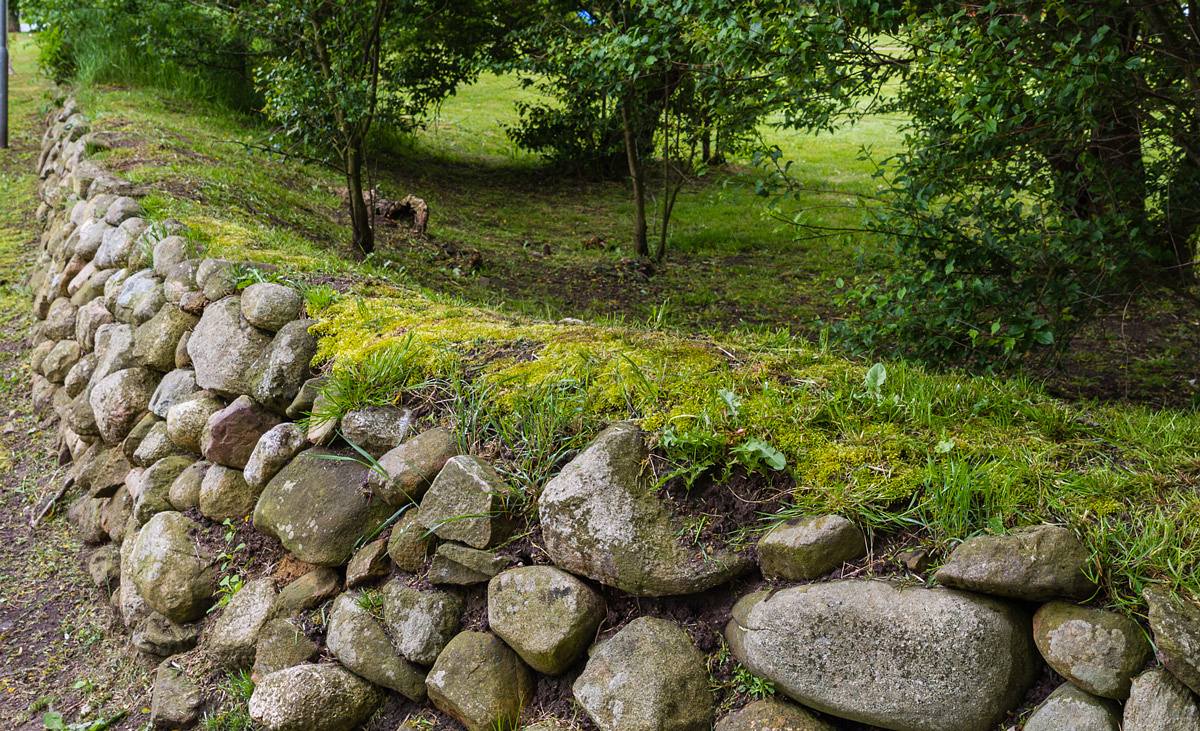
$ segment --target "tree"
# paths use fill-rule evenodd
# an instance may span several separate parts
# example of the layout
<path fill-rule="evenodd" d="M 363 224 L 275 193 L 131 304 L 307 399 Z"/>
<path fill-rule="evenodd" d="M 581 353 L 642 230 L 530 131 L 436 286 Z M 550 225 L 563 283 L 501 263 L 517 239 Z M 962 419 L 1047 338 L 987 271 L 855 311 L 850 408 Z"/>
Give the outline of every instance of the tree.
<path fill-rule="evenodd" d="M 373 218 L 364 185 L 371 131 L 379 124 L 405 129 L 418 125 L 428 110 L 477 73 L 481 59 L 502 31 L 502 15 L 473 0 L 266 0 L 225 7 L 238 18 L 255 38 L 260 60 L 255 77 L 265 99 L 264 111 L 287 141 L 278 149 L 315 155 L 346 178 L 353 249 L 365 256 L 374 250 Z"/>
<path fill-rule="evenodd" d="M 524 107 L 524 124 L 514 137 L 530 146 L 596 154 L 597 160 L 610 160 L 615 146 L 630 182 L 633 205 L 633 250 L 639 256 L 662 260 L 667 250 L 670 219 L 680 190 L 713 157 L 712 136 L 719 129 L 728 147 L 748 133 L 768 110 L 760 94 L 764 80 L 745 65 L 732 66 L 732 61 L 745 62 L 746 58 L 718 50 L 714 45 L 727 21 L 741 4 L 730 0 L 599 0 L 583 10 L 551 0 L 543 0 L 537 12 L 538 20 L 521 30 L 518 69 L 538 79 L 539 87 L 557 97 L 559 107 Z M 652 199 L 656 207 L 657 240 L 651 248 L 647 205 Z M 742 36 L 755 32 L 747 26 L 735 29 Z"/>
<path fill-rule="evenodd" d="M 851 301 L 864 312 L 846 333 L 873 347 L 899 345 L 910 353 L 944 362 L 966 356 L 989 364 L 1059 342 L 1093 312 L 1106 294 L 1177 280 L 1193 271 L 1200 220 L 1200 51 L 1197 5 L 1143 0 L 968 2 L 950 0 L 905 4 L 888 8 L 855 0 L 817 0 L 810 18 L 792 38 L 795 54 L 821 50 L 814 62 L 792 68 L 797 88 L 837 89 L 841 79 L 872 79 L 862 90 L 858 107 L 905 115 L 905 151 L 881 164 L 880 179 L 886 187 L 867 224 L 894 242 L 899 268 L 883 282 L 873 280 L 856 289 Z"/>

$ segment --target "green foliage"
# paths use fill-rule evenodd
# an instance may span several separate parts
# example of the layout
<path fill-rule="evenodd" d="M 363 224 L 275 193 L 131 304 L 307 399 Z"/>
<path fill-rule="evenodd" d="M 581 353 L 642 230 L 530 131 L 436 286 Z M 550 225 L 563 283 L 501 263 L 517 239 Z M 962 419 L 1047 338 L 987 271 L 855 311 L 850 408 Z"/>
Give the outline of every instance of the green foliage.
<path fill-rule="evenodd" d="M 231 519 L 225 519 L 222 524 L 225 530 L 223 534 L 224 550 L 217 556 L 220 577 L 218 581 L 217 592 L 217 601 L 208 609 L 209 614 L 226 606 L 239 591 L 243 588 L 245 581 L 239 572 L 233 571 L 239 557 L 246 548 L 245 543 L 239 542 L 235 544 L 237 537 L 237 528 Z"/>
<path fill-rule="evenodd" d="M 123 711 L 109 717 L 105 717 L 89 721 L 67 722 L 62 714 L 57 711 L 49 711 L 43 715 L 42 721 L 45 731 L 105 731 L 111 728 L 126 716 L 127 712 Z"/>
<path fill-rule="evenodd" d="M 244 40 L 239 28 L 228 23 L 226 15 L 203 3 L 178 3 L 159 0 L 25 0 L 22 4 L 23 19 L 43 27 L 38 37 L 41 52 L 41 65 L 55 81 L 79 80 L 88 83 L 141 83 L 195 98 L 201 98 L 244 109 L 256 104 L 248 80 Z"/>
<path fill-rule="evenodd" d="M 474 1 L 407 0 L 403 2 L 348 0 L 270 0 L 236 6 L 231 15 L 254 36 L 261 60 L 254 77 L 264 96 L 264 112 L 278 132 L 271 145 L 281 152 L 316 158 L 345 175 L 354 246 L 364 256 L 374 250 L 373 216 L 363 184 L 368 166 L 366 141 L 376 124 L 404 130 L 420 124 L 426 112 L 476 73 L 478 58 L 499 15 Z"/>
<path fill-rule="evenodd" d="M 241 670 L 227 674 L 217 687 L 219 698 L 217 705 L 218 710 L 206 712 L 201 722 L 201 727 L 206 731 L 250 731 L 256 727 L 248 712 L 248 702 L 254 690 L 255 685 L 248 670 Z"/>
<path fill-rule="evenodd" d="M 398 404 L 406 390 L 417 388 L 424 382 L 419 365 L 419 349 L 412 338 L 408 338 L 373 350 L 360 361 L 335 365 L 321 393 L 323 404 L 314 409 L 307 422 L 317 424 L 338 420 L 352 410 L 372 406 L 386 406 Z"/>
<path fill-rule="evenodd" d="M 843 301 L 863 314 L 841 331 L 851 341 L 875 350 L 897 344 L 903 352 L 943 362 L 966 359 L 989 365 L 1062 345 L 1103 300 L 1139 284 L 1182 275 L 1195 259 L 1200 212 L 1200 153 L 1195 146 L 1200 120 L 1194 113 L 1194 73 L 1200 61 L 1194 22 L 1183 5 L 1142 2 L 1047 3 L 1028 1 L 967 6 L 947 1 L 911 7 L 886 56 L 847 60 L 845 72 L 870 69 L 896 82 L 881 108 L 908 116 L 905 150 L 888 161 L 881 173 L 884 201 L 868 225 L 892 239 L 900 267 L 892 276 L 860 282 Z M 831 17 L 844 17 L 829 3 Z"/>
<path fill-rule="evenodd" d="M 365 611 L 375 616 L 382 617 L 385 600 L 383 592 L 381 590 L 373 588 L 369 588 L 362 591 L 356 598 L 356 604 Z"/>
<path fill-rule="evenodd" d="M 751 133 L 768 109 L 760 100 L 761 84 L 753 68 L 758 59 L 719 51 L 714 47 L 752 38 L 757 31 L 728 22 L 738 3 L 722 0 L 697 3 L 690 0 L 612 0 L 591 4 L 586 11 L 552 0 L 541 1 L 532 24 L 515 31 L 524 53 L 509 65 L 526 74 L 525 85 L 534 86 L 554 102 L 521 105 L 522 124 L 509 134 L 521 145 L 560 157 L 576 157 L 610 171 L 622 157 L 632 183 L 634 208 L 633 237 L 636 254 L 661 259 L 666 253 L 670 220 L 679 192 L 686 182 L 704 174 L 707 163 L 715 157 L 714 140 L 721 150 L 732 150 Z M 648 241 L 646 199 L 655 197 L 657 243 L 652 253 Z"/>

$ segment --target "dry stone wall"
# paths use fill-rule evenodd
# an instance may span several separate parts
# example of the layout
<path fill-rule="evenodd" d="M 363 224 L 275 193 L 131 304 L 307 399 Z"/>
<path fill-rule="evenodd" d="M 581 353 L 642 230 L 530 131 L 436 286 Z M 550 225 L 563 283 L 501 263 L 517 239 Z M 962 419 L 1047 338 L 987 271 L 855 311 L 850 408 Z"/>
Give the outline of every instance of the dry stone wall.
<path fill-rule="evenodd" d="M 633 423 L 612 424 L 545 486 L 531 520 L 504 514 L 505 479 L 484 459 L 459 453 L 455 435 L 440 426 L 418 430 L 404 406 L 363 408 L 331 423 L 301 424 L 320 396 L 321 377 L 310 367 L 316 348 L 300 293 L 279 283 L 236 284 L 240 264 L 204 257 L 177 222 L 149 223 L 126 183 L 86 158 L 97 145 L 82 114 L 70 100 L 50 121 L 40 159 L 42 244 L 33 276 L 33 400 L 57 427 L 69 476 L 69 518 L 90 547 L 87 566 L 140 653 L 159 659 L 150 713 L 156 728 L 187 728 L 213 709 L 212 679 L 224 671 L 251 670 L 256 683 L 247 713 L 269 731 L 357 728 L 385 705 L 408 712 L 436 707 L 440 724 L 467 728 L 598 729 L 605 731 L 800 730 L 876 727 L 901 731 L 988 731 L 1010 722 L 1047 664 L 1061 685 L 1027 716 L 1025 729 L 1200 730 L 1200 607 L 1156 589 L 1150 593 L 1150 623 L 1162 668 L 1147 669 L 1153 650 L 1141 625 L 1119 614 L 1078 604 L 1094 595 L 1089 556 L 1069 529 L 1050 525 L 966 542 L 936 572 L 936 584 L 829 577 L 868 553 L 861 529 L 839 516 L 801 517 L 775 526 L 752 550 L 707 552 L 681 540 L 681 524 L 647 480 L 647 438 Z M 636 608 L 638 597 L 678 597 L 679 608 L 700 592 L 728 599 L 724 638 L 736 660 L 774 685 L 775 695 L 719 715 L 705 657 L 687 621 L 607 611 L 609 601 Z M 230 572 L 233 531 L 250 531 L 255 573 L 234 579 Z M 519 556 L 499 549 L 533 530 L 539 551 Z M 374 468 L 340 457 L 348 440 L 378 459 Z"/>

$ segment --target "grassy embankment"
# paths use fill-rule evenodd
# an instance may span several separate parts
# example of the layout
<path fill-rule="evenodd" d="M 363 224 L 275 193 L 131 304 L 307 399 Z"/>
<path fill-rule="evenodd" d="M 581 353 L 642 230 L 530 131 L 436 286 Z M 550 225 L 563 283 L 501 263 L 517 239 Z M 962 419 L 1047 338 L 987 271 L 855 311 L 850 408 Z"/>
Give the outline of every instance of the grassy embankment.
<path fill-rule="evenodd" d="M 559 267 L 515 241 L 569 242 L 624 221 L 618 185 L 560 181 L 517 152 L 499 162 L 500 131 L 481 132 L 479 119 L 504 118 L 485 87 L 468 90 L 444 110 L 435 132 L 420 136 L 392 159 L 404 173 L 384 181 L 389 193 L 421 192 L 433 203 L 435 235 L 469 244 L 490 239 L 510 242 L 503 254 L 488 254 L 482 275 L 471 277 L 437 271 L 427 243 L 395 240 L 393 252 L 363 265 L 343 257 L 336 175 L 245 148 L 264 133 L 247 118 L 147 90 L 88 88 L 81 91 L 82 105 L 118 143 L 106 162 L 151 192 L 145 203 L 152 216 L 184 219 L 214 255 L 270 261 L 296 281 L 336 282 L 340 297 L 319 286 L 311 298 L 323 336 L 320 357 L 347 384 L 338 408 L 395 398 L 405 389 L 435 394 L 454 416 L 489 433 L 525 505 L 565 450 L 578 445 L 605 420 L 633 416 L 658 435 L 668 456 L 684 469 L 735 453 L 754 463 L 747 439 L 761 439 L 782 453 L 795 483 L 788 513 L 839 511 L 876 530 L 914 532 L 933 545 L 1042 520 L 1064 521 L 1079 530 L 1097 557 L 1095 570 L 1109 591 L 1107 601 L 1136 610 L 1142 585 L 1159 581 L 1200 595 L 1200 576 L 1195 571 L 1200 529 L 1200 416 L 1194 413 L 1059 402 L 1025 381 L 932 374 L 904 363 L 887 363 L 884 383 L 868 385 L 865 367 L 779 332 L 740 331 L 708 338 L 686 337 L 611 317 L 601 324 L 554 324 L 527 316 L 609 313 L 603 303 L 578 311 L 504 288 L 508 268 Z M 697 252 L 697 268 L 678 270 L 688 280 L 678 305 L 703 322 L 708 301 L 741 295 L 754 308 L 775 297 L 804 319 L 804 304 L 784 299 L 792 280 L 769 261 L 785 249 L 795 258 L 783 267 L 804 272 L 803 257 L 832 257 L 849 266 L 851 249 L 788 246 L 791 234 L 768 223 L 732 185 L 714 185 L 692 191 L 682 206 L 677 251 Z M 859 142 L 886 136 L 886 121 L 836 137 L 788 143 L 809 154 L 816 187 L 871 185 L 865 169 L 850 161 Z M 621 254 L 576 247 L 562 268 L 616 260 Z M 741 272 L 729 260 L 748 256 L 756 285 L 741 293 Z M 622 300 L 646 298 L 630 283 L 618 292 Z"/>

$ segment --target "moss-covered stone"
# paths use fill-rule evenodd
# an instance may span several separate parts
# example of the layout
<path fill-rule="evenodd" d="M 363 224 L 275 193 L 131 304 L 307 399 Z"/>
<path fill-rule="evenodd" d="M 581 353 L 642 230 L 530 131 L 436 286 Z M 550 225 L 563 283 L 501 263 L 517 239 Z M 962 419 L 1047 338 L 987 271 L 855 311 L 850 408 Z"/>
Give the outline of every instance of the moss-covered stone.
<path fill-rule="evenodd" d="M 428 697 L 438 709 L 448 714 L 464 725 L 468 731 L 488 731 L 504 724 L 514 724 L 533 695 L 535 687 L 532 675 L 516 654 L 492 633 L 468 631 L 456 635 L 441 654 L 427 676 Z"/>
<path fill-rule="evenodd" d="M 678 539 L 681 530 L 642 472 L 648 455 L 643 432 L 629 423 L 612 425 L 545 486 L 538 503 L 545 549 L 555 564 L 567 570 L 640 596 L 678 595 L 699 592 L 718 585 L 751 568 L 747 558 L 722 551 L 710 555 L 694 548 L 685 548 Z"/>
<path fill-rule="evenodd" d="M 823 576 L 844 563 L 866 555 L 866 541 L 860 529 L 842 516 L 827 515 L 792 519 L 776 526 L 757 543 L 758 561 L 764 576 L 792 581 L 808 580 Z"/>
<path fill-rule="evenodd" d="M 348 669 L 378 685 L 397 691 L 411 700 L 420 701 L 425 697 L 425 674 L 401 656 L 377 619 L 359 605 L 359 594 L 345 593 L 336 598 L 329 619 L 326 643 L 331 653 Z"/>
<path fill-rule="evenodd" d="M 1054 601 L 1040 607 L 1033 618 L 1034 638 L 1043 657 L 1054 670 L 1083 690 L 1094 695 L 1121 700 L 1128 696 L 1132 677 L 1141 670 L 1152 651 L 1139 625 L 1131 619 L 1114 612 L 1084 607 L 1061 601 Z"/>
<path fill-rule="evenodd" d="M 565 572 L 550 566 L 529 566 L 506 570 L 490 580 L 488 588 L 488 621 L 490 628 L 517 652 L 525 662 L 538 672 L 554 675 L 562 674 L 581 656 L 591 642 L 605 613 L 604 602 L 597 593 L 580 580 Z"/>
<path fill-rule="evenodd" d="M 356 542 L 361 536 L 374 530 L 388 516 L 388 508 L 366 494 L 366 468 L 356 462 L 326 458 L 331 453 L 318 449 L 311 449 L 300 454 L 270 480 L 259 498 L 254 511 L 254 526 L 276 538 L 300 560 L 323 566 L 337 566 L 348 560 Z"/>

